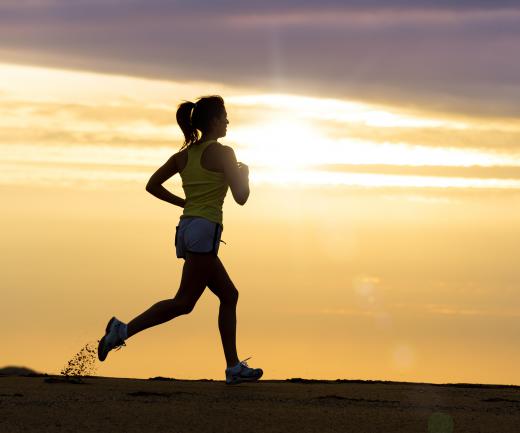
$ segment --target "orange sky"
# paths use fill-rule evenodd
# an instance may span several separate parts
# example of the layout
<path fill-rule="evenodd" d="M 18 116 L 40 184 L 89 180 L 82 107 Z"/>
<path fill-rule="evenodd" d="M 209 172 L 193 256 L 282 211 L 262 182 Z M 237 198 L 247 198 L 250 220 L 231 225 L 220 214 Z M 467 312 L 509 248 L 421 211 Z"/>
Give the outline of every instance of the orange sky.
<path fill-rule="evenodd" d="M 266 378 L 308 377 L 520 384 L 517 344 L 519 309 L 518 233 L 520 222 L 518 154 L 508 145 L 519 137 L 518 123 L 499 118 L 480 119 L 343 100 L 323 100 L 302 95 L 275 95 L 210 83 L 179 83 L 0 64 L 0 98 L 3 107 L 0 122 L 0 175 L 3 279 L 0 328 L 7 337 L 0 358 L 0 365 L 17 364 L 56 374 L 85 343 L 100 338 L 107 320 L 113 315 L 127 321 L 157 301 L 176 294 L 182 263 L 174 257 L 173 235 L 180 211 L 144 192 L 147 178 L 181 145 L 174 115 L 176 103 L 207 93 L 221 93 L 229 102 L 230 134 L 222 141 L 235 147 L 240 158 L 251 165 L 252 195 L 245 207 L 236 206 L 228 196 L 224 210 L 224 241 L 220 254 L 240 292 L 237 339 L 239 356 L 264 369 Z M 111 353 L 97 373 L 107 376 L 134 377 L 222 378 L 225 366 L 217 324 L 218 300 L 207 290 L 192 314 L 136 335 L 122 351 Z M 174 191 L 181 192 L 177 178 L 166 183 Z M 291 126 L 285 132 L 278 119 Z"/>

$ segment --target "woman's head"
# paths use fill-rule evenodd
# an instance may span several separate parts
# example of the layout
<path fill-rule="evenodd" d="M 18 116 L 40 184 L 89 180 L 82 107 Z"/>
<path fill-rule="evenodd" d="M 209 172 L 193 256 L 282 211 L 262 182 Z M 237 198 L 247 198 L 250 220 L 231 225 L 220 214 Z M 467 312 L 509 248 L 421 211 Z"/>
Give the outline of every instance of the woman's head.
<path fill-rule="evenodd" d="M 185 138 L 182 148 L 186 147 L 196 142 L 199 138 L 198 130 L 207 135 L 210 132 L 216 133 L 217 137 L 222 137 L 226 135 L 227 115 L 224 104 L 223 98 L 217 95 L 200 97 L 195 103 L 187 101 L 180 104 L 176 114 L 176 118 Z"/>

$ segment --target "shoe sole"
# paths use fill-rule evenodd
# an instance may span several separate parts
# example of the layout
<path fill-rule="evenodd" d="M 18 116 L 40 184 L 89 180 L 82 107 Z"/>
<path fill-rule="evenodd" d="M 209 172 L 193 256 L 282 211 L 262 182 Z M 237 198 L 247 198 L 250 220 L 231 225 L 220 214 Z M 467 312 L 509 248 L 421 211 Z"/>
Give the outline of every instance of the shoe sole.
<path fill-rule="evenodd" d="M 105 338 L 108 333 L 110 329 L 111 325 L 115 319 L 115 317 L 112 317 L 109 321 L 106 327 L 105 334 L 99 342 L 98 347 L 98 359 L 102 362 L 105 360 L 108 354 L 108 351 L 103 358 L 101 355 L 101 348 L 104 344 Z"/>
<path fill-rule="evenodd" d="M 234 380 L 231 382 L 226 382 L 227 385 L 233 385 L 245 382 L 253 382 L 258 381 L 263 375 L 263 371 L 258 377 L 252 378 L 238 377 Z"/>

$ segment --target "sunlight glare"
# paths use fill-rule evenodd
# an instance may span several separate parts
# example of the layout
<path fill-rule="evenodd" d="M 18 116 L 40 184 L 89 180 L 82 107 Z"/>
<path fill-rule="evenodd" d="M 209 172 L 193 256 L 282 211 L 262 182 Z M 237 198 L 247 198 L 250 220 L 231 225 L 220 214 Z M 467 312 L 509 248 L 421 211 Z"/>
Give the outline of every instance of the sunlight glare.
<path fill-rule="evenodd" d="M 235 131 L 230 134 L 230 139 L 243 145 L 239 151 L 240 157 L 258 166 L 276 169 L 301 169 L 313 163 L 313 157 L 319 148 L 319 143 L 323 140 L 317 131 L 308 124 L 300 120 L 288 117 L 274 119 L 269 123 L 260 125 L 256 127 L 237 127 Z"/>

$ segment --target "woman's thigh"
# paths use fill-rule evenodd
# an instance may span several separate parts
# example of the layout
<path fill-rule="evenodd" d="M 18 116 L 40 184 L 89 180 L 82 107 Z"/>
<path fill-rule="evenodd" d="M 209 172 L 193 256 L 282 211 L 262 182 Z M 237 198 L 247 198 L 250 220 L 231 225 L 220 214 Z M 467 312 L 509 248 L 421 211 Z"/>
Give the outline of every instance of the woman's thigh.
<path fill-rule="evenodd" d="M 210 280 L 211 275 L 215 272 L 216 264 L 216 257 L 212 254 L 197 254 L 187 253 L 186 259 L 184 264 L 180 286 L 174 298 L 180 302 L 194 306 L 204 291 Z"/>
<path fill-rule="evenodd" d="M 214 272 L 211 275 L 207 285 L 210 290 L 219 298 L 221 302 L 232 303 L 236 303 L 238 299 L 238 292 L 227 272 L 224 266 L 218 257 L 216 257 L 215 266 Z"/>

